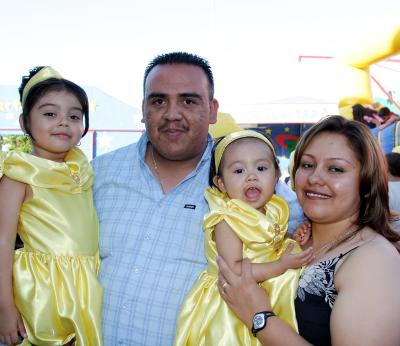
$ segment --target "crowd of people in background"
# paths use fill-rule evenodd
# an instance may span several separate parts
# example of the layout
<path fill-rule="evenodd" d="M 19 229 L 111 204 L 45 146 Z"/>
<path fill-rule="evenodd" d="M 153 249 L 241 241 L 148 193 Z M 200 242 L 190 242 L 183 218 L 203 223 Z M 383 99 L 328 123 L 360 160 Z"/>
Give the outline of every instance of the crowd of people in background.
<path fill-rule="evenodd" d="M 373 103 L 375 104 L 367 105 L 357 104 L 353 105 L 352 109 L 353 119 L 361 122 L 365 124 L 370 128 L 378 128 L 380 131 L 392 124 L 400 120 L 400 116 L 392 111 L 387 107 L 383 106 L 378 103 Z"/>

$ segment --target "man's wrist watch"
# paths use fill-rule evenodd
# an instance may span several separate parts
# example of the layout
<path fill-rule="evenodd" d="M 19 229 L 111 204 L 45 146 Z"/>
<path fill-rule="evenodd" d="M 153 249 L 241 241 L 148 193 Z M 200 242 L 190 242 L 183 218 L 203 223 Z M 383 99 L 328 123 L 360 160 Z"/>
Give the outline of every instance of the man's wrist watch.
<path fill-rule="evenodd" d="M 253 318 L 252 331 L 253 335 L 256 337 L 257 332 L 258 332 L 265 328 L 265 327 L 267 323 L 267 319 L 272 316 L 276 316 L 275 315 L 272 311 L 263 311 L 255 314 Z"/>

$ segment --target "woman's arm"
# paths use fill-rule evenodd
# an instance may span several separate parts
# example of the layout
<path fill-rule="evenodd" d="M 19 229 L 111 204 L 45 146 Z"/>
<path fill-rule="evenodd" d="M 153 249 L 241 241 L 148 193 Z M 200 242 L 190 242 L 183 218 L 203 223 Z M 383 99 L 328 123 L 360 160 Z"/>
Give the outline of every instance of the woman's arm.
<path fill-rule="evenodd" d="M 18 222 L 20 209 L 25 197 L 25 184 L 12 180 L 5 176 L 0 179 L 0 343 L 11 344 L 20 341 L 18 337 L 18 331 L 23 337 L 26 334 L 21 317 L 15 306 L 13 293 L 12 278 L 12 271 L 14 255 L 14 249 Z"/>
<path fill-rule="evenodd" d="M 365 346 L 374 345 L 388 345 L 398 346 L 400 342 L 400 256 L 390 243 L 381 237 L 377 235 L 375 239 L 354 251 L 339 268 L 335 276 L 335 283 L 338 290 L 338 296 L 332 311 L 331 320 L 331 336 L 333 345 L 361 345 Z"/>
<path fill-rule="evenodd" d="M 290 254 L 293 249 L 293 244 L 289 244 L 286 250 L 278 260 L 265 263 L 255 263 L 251 264 L 254 278 L 257 282 L 261 282 L 284 273 L 287 269 L 292 268 L 294 269 L 299 268 L 308 263 L 313 259 L 313 253 L 311 248 L 296 254 Z M 223 257 L 228 265 L 236 274 L 240 274 L 243 257 L 243 243 L 231 228 L 225 221 L 222 221 L 216 225 L 214 232 L 218 254 Z"/>
<path fill-rule="evenodd" d="M 252 274 L 251 264 L 249 260 L 244 259 L 241 264 L 241 274 L 238 275 L 232 271 L 220 256 L 217 260 L 220 270 L 218 285 L 220 293 L 223 298 L 244 324 L 251 330 L 253 317 L 255 313 L 263 311 L 271 311 L 271 306 L 267 295 L 264 289 L 259 286 Z M 257 333 L 257 337 L 263 345 L 274 346 L 297 346 L 310 345 L 289 326 L 278 317 L 269 317 L 267 321 L 266 327 Z M 228 285 L 223 284 L 228 283 Z"/>

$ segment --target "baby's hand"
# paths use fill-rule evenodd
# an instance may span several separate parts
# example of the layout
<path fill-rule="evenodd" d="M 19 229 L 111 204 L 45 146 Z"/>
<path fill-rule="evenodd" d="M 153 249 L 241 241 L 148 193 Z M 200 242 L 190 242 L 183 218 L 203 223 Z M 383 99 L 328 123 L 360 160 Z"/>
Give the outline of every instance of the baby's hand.
<path fill-rule="evenodd" d="M 13 345 L 18 344 L 22 342 L 21 335 L 23 339 L 27 336 L 26 333 L 22 318 L 20 314 L 14 305 L 4 308 L 0 308 L 0 343 L 8 345 Z"/>
<path fill-rule="evenodd" d="M 305 250 L 295 254 L 291 254 L 292 249 L 293 250 L 294 245 L 293 243 L 288 245 L 288 246 L 282 255 L 279 260 L 282 264 L 283 267 L 287 269 L 297 269 L 302 267 L 308 264 L 314 259 L 314 255 L 312 247 L 309 247 L 309 248 Z"/>
<path fill-rule="evenodd" d="M 312 231 L 311 223 L 308 221 L 304 221 L 301 225 L 297 227 L 295 231 L 293 232 L 292 237 L 295 240 L 302 246 L 304 246 L 308 242 L 311 237 Z"/>

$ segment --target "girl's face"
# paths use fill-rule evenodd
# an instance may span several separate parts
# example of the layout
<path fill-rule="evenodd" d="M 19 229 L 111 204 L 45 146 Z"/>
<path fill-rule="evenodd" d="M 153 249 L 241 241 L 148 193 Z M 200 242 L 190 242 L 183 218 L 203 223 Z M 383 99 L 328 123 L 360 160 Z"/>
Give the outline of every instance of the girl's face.
<path fill-rule="evenodd" d="M 220 170 L 221 176 L 214 177 L 214 182 L 221 191 L 227 193 L 230 198 L 245 201 L 259 211 L 264 212 L 264 206 L 271 198 L 274 192 L 276 183 L 279 177 L 274 165 L 275 161 L 271 150 L 263 141 L 253 138 L 243 138 L 235 141 L 228 146 L 223 154 Z"/>
<path fill-rule="evenodd" d="M 29 125 L 33 139 L 33 155 L 47 159 L 62 162 L 69 150 L 76 146 L 82 136 L 84 128 L 83 125 L 83 112 L 81 104 L 76 97 L 71 93 L 64 90 L 60 91 L 49 91 L 36 102 L 29 113 Z"/>
<path fill-rule="evenodd" d="M 360 203 L 359 189 L 360 183 L 360 174 L 361 166 L 354 152 L 349 145 L 347 139 L 342 135 L 330 132 L 324 132 L 319 134 L 313 139 L 305 150 L 301 158 L 299 167 L 296 172 L 295 177 L 296 194 L 305 214 L 314 222 L 319 223 L 333 223 L 342 221 L 347 219 L 353 221 L 358 215 Z"/>

